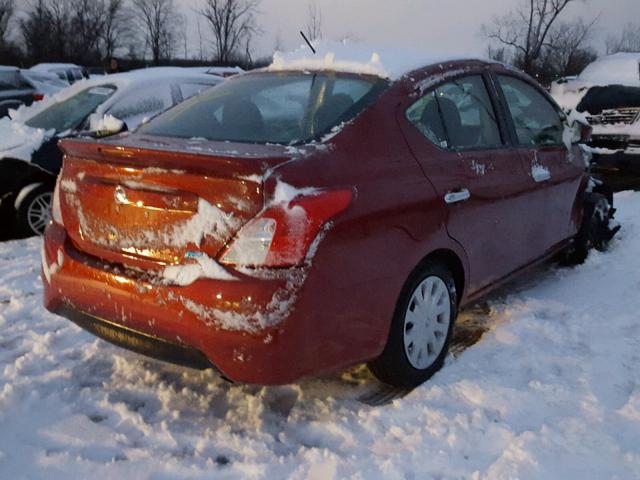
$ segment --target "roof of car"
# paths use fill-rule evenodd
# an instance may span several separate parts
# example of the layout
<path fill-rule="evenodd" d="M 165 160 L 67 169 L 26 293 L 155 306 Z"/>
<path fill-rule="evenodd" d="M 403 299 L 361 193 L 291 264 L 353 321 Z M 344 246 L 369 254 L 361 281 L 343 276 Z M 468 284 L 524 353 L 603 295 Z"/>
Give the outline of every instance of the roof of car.
<path fill-rule="evenodd" d="M 56 70 L 77 69 L 82 69 L 83 67 L 74 64 L 64 63 L 41 63 L 31 67 L 31 70 L 38 71 L 51 71 Z"/>
<path fill-rule="evenodd" d="M 474 60 L 473 56 L 431 51 L 419 52 L 406 49 L 397 49 L 382 47 L 375 47 L 360 43 L 344 42 L 319 41 L 313 43 L 315 54 L 307 44 L 294 51 L 287 53 L 275 52 L 272 64 L 266 68 L 270 71 L 301 70 L 308 71 L 332 71 L 370 75 L 395 80 L 409 73 L 431 65 L 463 60 Z M 482 61 L 493 62 L 488 60 L 477 59 Z"/>
<path fill-rule="evenodd" d="M 16 67 L 10 66 L 0 66 L 0 71 L 16 71 L 20 70 Z"/>
<path fill-rule="evenodd" d="M 78 81 L 69 87 L 25 109 L 20 108 L 14 117 L 20 121 L 31 117 L 55 103 L 64 101 L 69 98 L 88 88 L 113 85 L 122 90 L 129 87 L 152 82 L 166 80 L 175 81 L 179 79 L 194 81 L 212 86 L 224 80 L 220 77 L 192 71 L 188 69 L 177 67 L 155 67 L 146 69 L 135 70 L 128 72 L 94 77 Z"/>
<path fill-rule="evenodd" d="M 585 68 L 583 72 L 579 75 L 578 80 L 591 84 L 600 85 L 616 84 L 630 86 L 640 86 L 640 52 L 631 52 L 629 53 L 619 53 L 599 58 Z"/>

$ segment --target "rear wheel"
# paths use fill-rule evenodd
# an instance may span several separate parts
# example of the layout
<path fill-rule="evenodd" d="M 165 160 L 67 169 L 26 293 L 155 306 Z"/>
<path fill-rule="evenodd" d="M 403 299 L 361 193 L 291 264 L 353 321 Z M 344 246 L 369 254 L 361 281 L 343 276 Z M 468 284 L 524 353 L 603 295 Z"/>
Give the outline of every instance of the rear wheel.
<path fill-rule="evenodd" d="M 590 193 L 585 202 L 582 224 L 573 244 L 563 254 L 562 263 L 569 265 L 581 264 L 585 261 L 590 250 L 594 249 L 598 251 L 606 251 L 612 239 L 620 229 L 620 226 L 613 226 L 612 222 L 615 211 L 609 199 L 604 195 L 600 193 Z"/>
<path fill-rule="evenodd" d="M 370 370 L 380 381 L 397 387 L 412 388 L 426 381 L 441 368 L 448 351 L 453 326 L 457 313 L 457 299 L 454 279 L 449 270 L 439 263 L 429 263 L 409 279 L 402 292 L 397 304 L 387 343 L 383 352 L 378 358 L 369 363 Z"/>
<path fill-rule="evenodd" d="M 26 235 L 42 235 L 46 227 L 51 220 L 51 211 L 53 194 L 51 188 L 46 185 L 41 185 L 33 190 L 21 201 L 17 211 L 17 223 L 22 233 Z"/>

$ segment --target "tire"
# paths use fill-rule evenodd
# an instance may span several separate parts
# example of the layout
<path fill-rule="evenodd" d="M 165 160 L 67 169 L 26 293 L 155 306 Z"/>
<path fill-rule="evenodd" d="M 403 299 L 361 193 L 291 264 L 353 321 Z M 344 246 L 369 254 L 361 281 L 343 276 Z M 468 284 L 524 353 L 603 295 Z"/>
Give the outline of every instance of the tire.
<path fill-rule="evenodd" d="M 561 263 L 568 266 L 582 264 L 588 256 L 590 250 L 593 249 L 602 252 L 606 251 L 612 239 L 619 230 L 619 226 L 611 228 L 611 223 L 615 210 L 609 198 L 601 193 L 590 193 L 585 201 L 583 219 L 577 235 L 573 243 L 561 256 Z"/>
<path fill-rule="evenodd" d="M 431 378 L 442 366 L 447 354 L 457 313 L 457 294 L 454 280 L 450 270 L 440 263 L 433 262 L 425 265 L 412 275 L 404 286 L 396 306 L 387 342 L 382 354 L 368 365 L 370 370 L 377 379 L 391 386 L 403 388 L 414 388 Z M 424 305 L 426 293 L 428 302 L 435 299 L 439 302 L 427 313 L 417 316 L 413 313 L 420 310 L 420 305 Z M 425 324 L 416 324 L 414 320 L 424 320 Z"/>
<path fill-rule="evenodd" d="M 33 236 L 43 234 L 44 230 L 51 220 L 51 210 L 53 194 L 52 187 L 45 184 L 39 186 L 31 191 L 20 203 L 16 212 L 16 217 L 18 228 L 23 235 Z"/>

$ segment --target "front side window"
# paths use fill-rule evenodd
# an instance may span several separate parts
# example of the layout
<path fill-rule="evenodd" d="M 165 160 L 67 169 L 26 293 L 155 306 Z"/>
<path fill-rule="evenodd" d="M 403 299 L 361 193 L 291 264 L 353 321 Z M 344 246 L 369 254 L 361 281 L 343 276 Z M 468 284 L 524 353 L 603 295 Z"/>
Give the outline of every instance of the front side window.
<path fill-rule="evenodd" d="M 557 110 L 537 89 L 523 81 L 509 76 L 498 76 L 498 80 L 503 92 L 515 127 L 518 143 L 522 145 L 535 145 L 539 146 L 550 145 L 559 145 L 563 143 L 562 139 L 564 128 L 562 118 Z"/>
<path fill-rule="evenodd" d="M 58 133 L 68 130 L 79 128 L 82 122 L 100 105 L 110 98 L 116 90 L 115 86 L 108 85 L 106 86 L 92 87 L 84 90 L 63 101 L 53 104 L 24 123 L 33 128 L 41 128 L 47 130 L 53 129 Z"/>
<path fill-rule="evenodd" d="M 476 150 L 500 147 L 503 143 L 497 118 L 482 76 L 476 75 L 460 78 L 443 84 L 419 100 L 407 110 L 407 117 L 430 141 L 439 146 L 459 150 Z"/>
<path fill-rule="evenodd" d="M 372 102 L 373 98 L 386 87 L 387 82 L 376 77 L 353 76 L 322 72 L 318 73 L 261 73 L 235 77 L 179 105 L 159 116 L 143 127 L 141 131 L 154 135 L 185 138 L 200 137 L 215 141 L 230 141 L 252 143 L 296 144 L 319 138 L 336 126 L 351 119 Z"/>

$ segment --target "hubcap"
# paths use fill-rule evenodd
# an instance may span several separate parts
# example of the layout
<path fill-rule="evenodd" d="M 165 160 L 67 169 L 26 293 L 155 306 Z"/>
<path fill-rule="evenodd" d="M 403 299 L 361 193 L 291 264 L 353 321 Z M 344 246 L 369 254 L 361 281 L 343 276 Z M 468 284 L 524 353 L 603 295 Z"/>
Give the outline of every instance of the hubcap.
<path fill-rule="evenodd" d="M 35 233 L 39 235 L 43 234 L 45 228 L 51 220 L 52 192 L 47 192 L 36 196 L 29 206 L 27 212 L 27 219 L 29 227 Z"/>
<path fill-rule="evenodd" d="M 435 276 L 431 276 L 423 280 L 414 291 L 409 302 L 405 315 L 404 326 L 404 346 L 406 355 L 410 363 L 414 368 L 422 370 L 432 365 L 441 353 L 445 343 L 449 328 L 451 317 L 450 292 L 443 280 Z"/>

